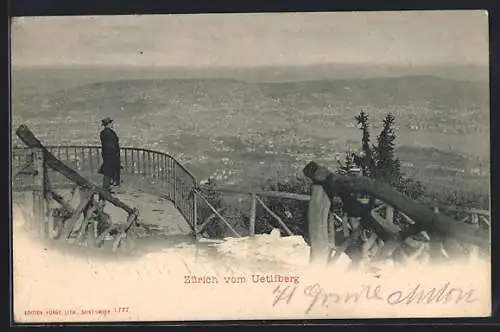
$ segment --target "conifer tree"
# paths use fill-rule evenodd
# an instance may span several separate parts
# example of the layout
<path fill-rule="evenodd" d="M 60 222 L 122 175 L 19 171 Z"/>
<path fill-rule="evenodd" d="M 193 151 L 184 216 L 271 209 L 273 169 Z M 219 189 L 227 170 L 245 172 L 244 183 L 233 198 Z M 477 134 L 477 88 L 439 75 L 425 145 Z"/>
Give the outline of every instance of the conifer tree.
<path fill-rule="evenodd" d="M 383 127 L 377 139 L 377 145 L 374 149 L 375 155 L 375 177 L 381 181 L 395 186 L 399 185 L 402 177 L 400 169 L 400 162 L 398 158 L 396 158 L 394 152 L 396 136 L 393 126 L 394 126 L 395 117 L 390 113 L 386 115 L 383 121 Z"/>
<path fill-rule="evenodd" d="M 355 117 L 362 132 L 362 155 L 353 155 L 353 158 L 356 163 L 362 170 L 363 176 L 373 176 L 374 168 L 375 164 L 374 163 L 372 149 L 370 146 L 370 136 L 368 119 L 368 115 L 362 110 L 361 110 L 360 114 Z"/>
<path fill-rule="evenodd" d="M 389 113 L 383 120 L 382 130 L 378 136 L 376 145 L 370 144 L 369 119 L 367 113 L 361 109 L 360 114 L 355 117 L 362 132 L 362 141 L 361 150 L 359 153 L 347 152 L 344 161 L 340 163 L 339 172 L 343 175 L 347 174 L 350 169 L 356 166 L 361 168 L 364 176 L 375 178 L 392 186 L 401 192 L 415 199 L 421 197 L 424 193 L 423 187 L 421 183 L 412 179 L 405 177 L 401 170 L 401 165 L 400 161 L 395 155 L 395 141 L 397 137 L 394 128 L 395 118 L 393 114 Z"/>

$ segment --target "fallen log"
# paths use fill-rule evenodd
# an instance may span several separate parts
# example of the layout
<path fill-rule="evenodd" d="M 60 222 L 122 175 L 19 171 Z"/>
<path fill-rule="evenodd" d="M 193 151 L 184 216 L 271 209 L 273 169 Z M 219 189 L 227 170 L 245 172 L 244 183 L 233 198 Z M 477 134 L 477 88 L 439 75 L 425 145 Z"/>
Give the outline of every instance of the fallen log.
<path fill-rule="evenodd" d="M 105 190 L 98 186 L 97 186 L 82 176 L 77 172 L 60 161 L 54 155 L 48 151 L 26 125 L 21 125 L 16 129 L 16 134 L 28 147 L 41 149 L 43 153 L 46 165 L 52 169 L 64 175 L 68 179 L 74 182 L 80 186 L 98 194 L 107 201 L 116 206 L 124 210 L 129 214 L 134 213 L 134 209 L 115 197 Z"/>
<path fill-rule="evenodd" d="M 449 217 L 434 212 L 428 208 L 420 205 L 408 197 L 389 186 L 379 181 L 365 177 L 359 177 L 337 176 L 325 167 L 321 166 L 314 162 L 310 162 L 303 170 L 303 173 L 315 183 L 321 184 L 329 197 L 332 198 L 338 194 L 359 193 L 366 193 L 375 197 L 385 202 L 389 205 L 404 213 L 414 221 L 416 225 L 423 229 L 430 231 L 434 231 L 445 236 L 451 237 L 464 242 L 471 243 L 480 247 L 485 248 L 489 247 L 489 235 L 487 231 L 468 225 L 460 223 Z"/>

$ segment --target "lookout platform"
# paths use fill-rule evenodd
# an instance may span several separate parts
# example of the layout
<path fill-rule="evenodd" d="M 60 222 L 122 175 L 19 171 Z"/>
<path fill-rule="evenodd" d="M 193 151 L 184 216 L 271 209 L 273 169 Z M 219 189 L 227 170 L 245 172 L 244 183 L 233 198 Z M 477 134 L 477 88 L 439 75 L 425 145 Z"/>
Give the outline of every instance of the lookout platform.
<path fill-rule="evenodd" d="M 123 202 L 137 208 L 140 212 L 138 219 L 141 224 L 161 231 L 166 235 L 189 235 L 192 231 L 182 215 L 171 202 L 162 197 L 131 188 L 116 189 L 115 196 Z M 125 211 L 111 204 L 106 204 L 104 208 L 104 212 L 108 213 L 112 220 L 127 220 L 127 215 Z M 72 205 L 77 206 L 79 201 L 77 195 L 72 196 L 70 190 L 65 190 L 63 194 L 67 200 L 74 201 Z"/>

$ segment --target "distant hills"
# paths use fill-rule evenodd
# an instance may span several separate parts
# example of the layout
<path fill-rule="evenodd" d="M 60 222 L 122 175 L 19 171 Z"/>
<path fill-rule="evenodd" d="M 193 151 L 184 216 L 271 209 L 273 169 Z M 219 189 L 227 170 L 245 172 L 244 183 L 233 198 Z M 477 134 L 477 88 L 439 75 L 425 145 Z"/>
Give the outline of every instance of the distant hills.
<path fill-rule="evenodd" d="M 223 67 L 199 68 L 166 67 L 102 66 L 43 67 L 16 67 L 12 69 L 12 82 L 14 92 L 19 95 L 34 94 L 41 94 L 84 85 L 90 83 L 124 80 L 147 79 L 231 79 L 247 82 L 270 83 L 316 81 L 348 79 L 384 78 L 420 75 L 429 75 L 447 79 L 483 82 L 489 82 L 489 72 L 487 67 L 475 66 L 455 66 L 447 65 L 427 67 L 366 65 L 338 64 L 319 64 L 317 65 L 288 67 L 284 66 L 241 68 L 227 68 Z"/>
<path fill-rule="evenodd" d="M 446 79 L 430 75 L 412 75 L 399 77 L 354 79 L 354 78 L 272 83 L 266 82 L 249 82 L 233 79 L 164 79 L 158 78 L 136 79 L 119 79 L 111 81 L 92 82 L 74 86 L 70 84 L 55 91 L 46 91 L 45 85 L 50 85 L 50 76 L 46 76 L 45 80 L 35 77 L 31 79 L 18 77 L 14 85 L 13 98 L 14 114 L 20 116 L 42 111 L 47 116 L 72 112 L 95 112 L 104 111 L 110 115 L 124 115 L 123 111 L 136 113 L 140 112 L 155 111 L 162 108 L 189 107 L 195 106 L 213 108 L 232 108 L 236 111 L 260 108 L 283 108 L 292 109 L 299 104 L 303 111 L 309 104 L 312 108 L 336 105 L 372 105 L 376 107 L 385 107 L 422 105 L 435 110 L 480 108 L 485 110 L 489 108 L 489 92 L 487 82 Z M 29 83 L 22 82 L 29 79 Z"/>

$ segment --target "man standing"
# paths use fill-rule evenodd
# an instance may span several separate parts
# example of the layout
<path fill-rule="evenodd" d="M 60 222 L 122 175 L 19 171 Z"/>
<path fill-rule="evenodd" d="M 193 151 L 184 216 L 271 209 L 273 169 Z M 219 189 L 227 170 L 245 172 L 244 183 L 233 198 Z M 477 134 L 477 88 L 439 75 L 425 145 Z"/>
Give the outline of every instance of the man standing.
<path fill-rule="evenodd" d="M 102 148 L 102 153 L 103 163 L 98 172 L 103 175 L 103 189 L 111 192 L 110 187 L 112 185 L 120 185 L 120 171 L 121 167 L 119 139 L 116 133 L 113 129 L 113 120 L 108 117 L 101 121 L 104 128 L 100 133 L 100 137 Z"/>

